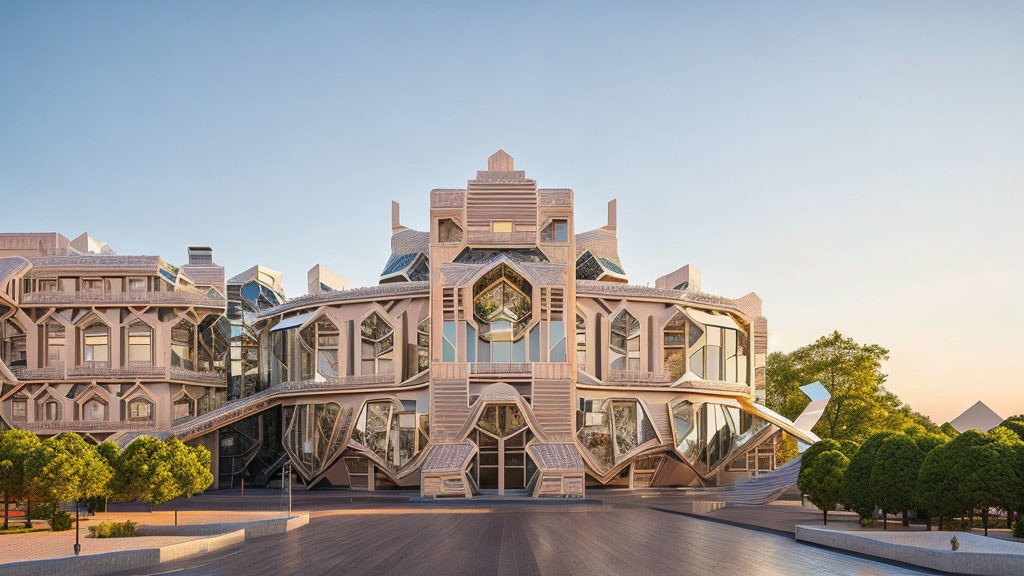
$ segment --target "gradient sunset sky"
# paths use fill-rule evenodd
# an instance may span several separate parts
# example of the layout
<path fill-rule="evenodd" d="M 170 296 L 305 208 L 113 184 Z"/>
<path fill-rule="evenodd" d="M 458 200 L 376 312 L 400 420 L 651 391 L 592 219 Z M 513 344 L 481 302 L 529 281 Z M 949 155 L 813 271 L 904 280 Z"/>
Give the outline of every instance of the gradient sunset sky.
<path fill-rule="evenodd" d="M 1024 412 L 1021 339 L 1024 313 L 1024 2 L 553 3 L 243 2 L 5 2 L 0 2 L 0 231 L 57 231 L 73 238 L 85 230 L 122 253 L 157 253 L 180 264 L 189 244 L 210 244 L 230 276 L 258 262 L 284 272 L 289 296 L 305 292 L 305 271 L 318 262 L 361 285 L 374 284 L 389 252 L 389 200 L 399 200 L 405 225 L 426 229 L 430 188 L 463 186 L 499 147 L 542 186 L 575 189 L 578 231 L 603 225 L 607 200 L 619 199 L 620 253 L 633 284 L 644 284 L 687 263 L 703 270 L 705 291 L 735 297 L 754 290 L 764 299 L 772 350 L 789 351 L 833 330 L 890 349 L 889 388 L 941 424 L 981 399 L 1003 416 Z"/>

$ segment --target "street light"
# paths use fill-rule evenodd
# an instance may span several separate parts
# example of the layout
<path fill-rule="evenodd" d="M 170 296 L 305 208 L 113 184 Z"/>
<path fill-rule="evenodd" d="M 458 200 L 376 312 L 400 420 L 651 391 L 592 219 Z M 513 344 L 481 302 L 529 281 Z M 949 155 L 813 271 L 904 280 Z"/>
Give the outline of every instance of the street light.
<path fill-rule="evenodd" d="M 80 502 L 76 499 L 75 533 L 75 537 L 74 552 L 75 556 L 80 556 L 81 547 L 79 539 L 80 530 L 79 517 Z"/>

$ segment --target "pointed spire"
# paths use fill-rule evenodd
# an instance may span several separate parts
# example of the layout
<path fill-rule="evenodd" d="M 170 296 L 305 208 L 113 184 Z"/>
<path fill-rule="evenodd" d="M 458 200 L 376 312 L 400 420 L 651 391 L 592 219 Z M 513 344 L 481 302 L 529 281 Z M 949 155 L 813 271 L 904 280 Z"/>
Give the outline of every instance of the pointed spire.
<path fill-rule="evenodd" d="M 514 171 L 514 161 L 512 157 L 502 149 L 499 149 L 498 151 L 488 158 L 488 171 L 495 172 L 510 172 Z"/>

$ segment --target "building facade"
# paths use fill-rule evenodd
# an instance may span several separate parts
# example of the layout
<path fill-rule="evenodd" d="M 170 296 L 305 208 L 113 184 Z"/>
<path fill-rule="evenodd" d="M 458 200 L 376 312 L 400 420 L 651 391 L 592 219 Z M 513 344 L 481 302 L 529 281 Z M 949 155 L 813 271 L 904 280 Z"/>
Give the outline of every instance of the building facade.
<path fill-rule="evenodd" d="M 189 263 L 177 268 L 157 257 L 115 255 L 90 237 L 72 242 L 57 234 L 0 234 L 1 417 L 5 425 L 50 434 L 70 430 L 124 444 L 141 434 L 171 435 L 211 449 L 218 486 L 272 483 L 289 461 L 294 481 L 311 488 L 329 486 L 368 490 L 416 486 L 429 497 L 470 497 L 483 491 L 580 498 L 589 487 L 707 486 L 733 483 L 775 469 L 775 443 L 781 431 L 813 443 L 814 434 L 762 406 L 768 328 L 756 293 L 731 299 L 702 292 L 700 271 L 688 265 L 657 279 L 654 287 L 630 284 L 619 254 L 615 201 L 609 203 L 607 224 L 594 230 L 576 231 L 573 190 L 540 188 L 500 150 L 465 188 L 430 191 L 430 230 L 416 231 L 402 225 L 398 204 L 392 203 L 391 254 L 376 286 L 357 288 L 319 265 L 310 270 L 307 295 L 286 300 L 278 272 L 257 265 L 227 280 L 209 248 L 190 247 Z"/>

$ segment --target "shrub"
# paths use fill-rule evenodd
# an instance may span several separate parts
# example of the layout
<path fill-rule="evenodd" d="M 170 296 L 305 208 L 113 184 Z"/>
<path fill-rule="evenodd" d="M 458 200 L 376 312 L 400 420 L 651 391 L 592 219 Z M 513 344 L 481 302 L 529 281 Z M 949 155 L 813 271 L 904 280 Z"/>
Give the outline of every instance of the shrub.
<path fill-rule="evenodd" d="M 47 520 L 51 519 L 56 508 L 53 504 L 44 502 L 42 503 L 33 503 L 31 511 L 31 519 Z"/>
<path fill-rule="evenodd" d="M 93 538 L 110 538 L 133 537 L 138 535 L 138 524 L 130 520 L 122 522 L 105 522 L 89 527 L 89 530 Z"/>
<path fill-rule="evenodd" d="M 55 532 L 70 530 L 72 526 L 72 520 L 69 514 L 63 510 L 59 509 L 55 509 L 49 521 L 51 530 Z"/>
<path fill-rule="evenodd" d="M 1012 535 L 1016 538 L 1024 538 L 1024 516 L 1020 516 L 1013 525 Z"/>

